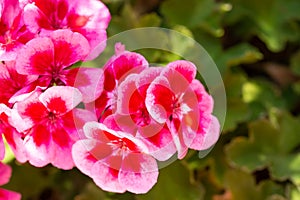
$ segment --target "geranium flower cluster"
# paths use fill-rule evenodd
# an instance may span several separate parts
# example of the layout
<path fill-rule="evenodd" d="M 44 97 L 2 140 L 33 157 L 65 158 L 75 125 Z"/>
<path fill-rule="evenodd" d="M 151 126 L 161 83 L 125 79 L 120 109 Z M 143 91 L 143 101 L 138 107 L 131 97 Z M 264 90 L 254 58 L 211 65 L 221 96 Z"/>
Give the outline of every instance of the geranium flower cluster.
<path fill-rule="evenodd" d="M 1 0 L 0 45 L 0 130 L 19 163 L 28 162 L 37 167 L 42 167 L 49 164 L 61 169 L 71 169 L 75 166 L 86 175 L 90 176 L 101 189 L 113 192 L 147 193 L 158 179 L 158 161 L 165 161 L 177 154 L 178 159 L 183 159 L 189 149 L 205 150 L 214 145 L 219 136 L 219 121 L 212 115 L 213 99 L 205 90 L 204 86 L 196 79 L 197 68 L 192 62 L 182 60 L 173 62 L 164 67 L 150 67 L 148 61 L 140 54 L 127 51 L 121 43 L 115 45 L 115 53 L 102 68 L 76 67 L 76 63 L 94 59 L 103 51 L 106 45 L 106 29 L 110 20 L 110 14 L 104 4 L 97 0 Z M 0 160 L 4 158 L 5 153 L 4 142 L 0 134 Z M 3 166 L 0 163 L 0 174 Z"/>

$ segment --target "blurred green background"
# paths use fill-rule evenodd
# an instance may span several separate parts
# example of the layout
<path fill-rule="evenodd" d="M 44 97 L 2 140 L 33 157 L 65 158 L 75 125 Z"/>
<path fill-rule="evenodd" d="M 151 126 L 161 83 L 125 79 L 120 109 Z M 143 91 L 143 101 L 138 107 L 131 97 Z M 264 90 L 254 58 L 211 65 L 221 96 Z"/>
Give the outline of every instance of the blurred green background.
<path fill-rule="evenodd" d="M 108 31 L 109 37 L 126 30 L 141 27 L 162 27 L 175 30 L 192 37 L 206 49 L 217 65 L 224 81 L 227 95 L 227 109 L 226 120 L 219 140 L 211 152 L 204 158 L 200 160 L 196 151 L 190 151 L 185 159 L 175 162 L 160 170 L 158 182 L 147 195 L 135 195 L 130 193 L 120 194 L 107 193 L 95 186 L 92 181 L 77 170 L 63 171 L 49 166 L 42 168 L 36 168 L 26 164 L 20 165 L 13 160 L 9 162 L 13 169 L 13 175 L 10 182 L 4 187 L 22 193 L 23 199 L 28 200 L 112 200 L 116 199 L 155 200 L 249 200 L 300 200 L 300 194 L 300 100 L 300 0 L 294 0 L 184 0 L 127 0 L 105 0 L 104 2 L 110 9 L 112 18 Z M 179 58 L 167 52 L 151 51 L 143 55 L 152 63 L 166 63 Z M 176 48 L 185 48 L 184 42 Z M 92 65 L 99 66 L 96 61 Z"/>

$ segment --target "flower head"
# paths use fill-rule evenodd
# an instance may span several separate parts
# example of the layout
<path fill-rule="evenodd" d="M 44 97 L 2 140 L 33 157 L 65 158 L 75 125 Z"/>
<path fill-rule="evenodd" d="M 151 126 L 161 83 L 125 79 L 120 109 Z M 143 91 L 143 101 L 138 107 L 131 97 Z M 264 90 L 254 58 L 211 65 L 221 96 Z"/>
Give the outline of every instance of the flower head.
<path fill-rule="evenodd" d="M 115 47 L 115 55 L 111 57 L 105 65 L 103 69 L 104 73 L 104 77 L 103 84 L 103 90 L 100 96 L 92 103 L 86 106 L 88 109 L 93 110 L 97 113 L 98 118 L 102 121 L 108 116 L 114 112 L 115 112 L 117 104 L 118 86 L 125 80 L 128 75 L 132 74 L 139 73 L 148 67 L 148 63 L 145 58 L 141 55 L 137 53 L 126 51 L 124 47 L 118 42 Z"/>
<path fill-rule="evenodd" d="M 86 121 L 94 121 L 93 115 L 75 107 L 82 101 L 82 94 L 75 88 L 67 86 L 54 86 L 43 92 L 39 89 L 34 91 L 25 99 L 17 103 L 14 108 L 18 112 L 18 116 L 23 120 L 14 126 L 16 126 L 18 130 L 24 133 L 24 143 L 29 162 L 35 166 L 40 167 L 50 163 L 59 168 L 65 169 L 69 169 L 74 166 L 71 154 L 71 148 L 75 141 L 79 138 L 78 127 L 76 127 L 76 122 L 82 120 L 82 116 L 86 115 L 85 118 Z"/>
<path fill-rule="evenodd" d="M 24 19 L 25 23 L 31 31 L 36 32 L 43 36 L 48 36 L 52 31 L 60 29 L 68 29 L 74 32 L 77 32 L 83 35 L 88 41 L 91 48 L 90 51 L 85 59 L 90 60 L 98 56 L 104 49 L 106 45 L 105 41 L 107 37 L 106 34 L 106 29 L 110 20 L 110 14 L 107 8 L 101 1 L 95 0 L 88 0 L 84 1 L 78 0 L 30 0 L 25 3 Z"/>
<path fill-rule="evenodd" d="M 219 125 L 217 120 L 211 114 L 213 106 L 213 101 L 210 95 L 207 94 L 204 88 L 198 80 L 195 80 L 196 72 L 196 67 L 191 62 L 185 61 L 174 61 L 176 62 L 169 63 L 159 76 L 155 78 L 148 88 L 145 102 L 148 110 L 153 119 L 160 123 L 166 123 L 171 133 L 178 152 L 178 158 L 183 158 L 186 154 L 189 147 L 198 150 L 203 150 L 208 148 L 214 144 L 218 138 L 219 134 Z"/>
<path fill-rule="evenodd" d="M 18 73 L 25 75 L 39 75 L 38 85 L 48 87 L 55 85 L 74 86 L 80 90 L 84 95 L 83 100 L 86 102 L 91 101 L 98 97 L 102 90 L 101 85 L 104 83 L 101 83 L 102 69 L 96 68 L 80 68 L 68 69 L 76 62 L 84 60 L 88 53 L 90 48 L 88 42 L 81 34 L 73 32 L 69 30 L 58 30 L 53 32 L 47 37 L 42 37 L 36 38 L 28 42 L 20 52 L 17 58 L 16 67 Z M 95 90 L 96 86 L 100 81 L 100 86 Z M 93 92 L 97 91 L 97 93 Z"/>
<path fill-rule="evenodd" d="M 76 166 L 84 173 L 93 178 L 94 182 L 101 188 L 108 191 L 121 193 L 127 191 L 135 193 L 145 193 L 149 191 L 157 181 L 158 173 L 157 164 L 154 158 L 147 154 L 146 149 L 142 142 L 133 137 L 127 135 L 120 131 L 115 131 L 102 124 L 95 122 L 89 122 L 84 127 L 84 131 L 86 138 L 76 142 L 73 147 L 73 155 Z"/>
<path fill-rule="evenodd" d="M 15 60 L 19 49 L 27 42 L 34 37 L 34 34 L 27 30 L 27 27 L 24 25 L 22 15 L 22 10 L 19 5 L 19 0 L 1 0 L 0 3 L 0 60 L 2 61 Z"/>

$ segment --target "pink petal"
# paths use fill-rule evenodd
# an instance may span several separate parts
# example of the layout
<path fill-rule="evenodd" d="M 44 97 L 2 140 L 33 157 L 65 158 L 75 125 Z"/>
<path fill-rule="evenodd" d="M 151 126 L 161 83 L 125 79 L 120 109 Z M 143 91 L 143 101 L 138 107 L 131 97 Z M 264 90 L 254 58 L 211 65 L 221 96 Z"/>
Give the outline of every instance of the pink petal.
<path fill-rule="evenodd" d="M 104 49 L 106 45 L 106 40 L 107 38 L 106 33 L 106 29 L 109 23 L 111 17 L 109 11 L 105 5 L 99 1 L 89 0 L 84 2 L 80 1 L 76 1 L 77 4 L 74 5 L 75 11 L 77 13 L 69 13 L 67 20 L 68 24 L 72 31 L 78 32 L 84 35 L 88 40 L 91 47 L 91 51 L 89 55 L 85 60 L 91 60 L 97 57 Z M 89 19 L 87 20 L 81 20 L 84 19 Z"/>
<path fill-rule="evenodd" d="M 76 138 L 81 139 L 85 138 L 83 131 L 83 127 L 85 124 L 85 123 L 93 121 L 97 121 L 97 117 L 96 117 L 95 113 L 88 110 L 82 109 L 73 109 L 72 115 L 74 116 L 71 118 L 71 122 L 67 124 L 65 122 L 67 121 L 64 121 L 64 127 L 71 127 L 75 126 L 76 132 L 78 134 L 76 137 Z M 69 124 L 71 125 L 68 125 Z"/>
<path fill-rule="evenodd" d="M 82 93 L 83 97 L 83 102 L 86 103 L 92 102 L 100 96 L 103 90 L 104 77 L 103 70 L 99 68 L 91 68 L 79 67 L 81 68 L 70 69 L 72 70 L 67 70 L 66 78 L 67 80 L 66 84 L 70 86 L 72 86 L 78 89 Z"/>
<path fill-rule="evenodd" d="M 92 169 L 92 177 L 95 183 L 102 189 L 107 191 L 112 192 L 122 193 L 126 191 L 126 185 L 123 184 L 119 182 L 118 175 L 119 177 L 119 171 L 121 163 L 121 157 L 117 156 L 113 157 L 111 157 L 108 159 L 104 161 L 100 161 L 96 162 Z M 110 167 L 111 165 L 115 167 L 115 168 Z"/>
<path fill-rule="evenodd" d="M 113 66 L 114 74 L 115 78 L 120 81 L 124 80 L 128 75 L 134 73 L 138 73 L 147 68 L 148 68 L 148 63 L 145 58 L 141 55 L 136 53 L 130 52 L 123 52 L 125 53 L 121 54 L 115 58 L 114 57 L 113 61 L 110 61 L 107 63 L 111 62 L 112 66 Z"/>
<path fill-rule="evenodd" d="M 13 95 L 24 87 L 25 87 L 29 84 L 34 81 L 39 77 L 37 76 L 33 76 L 21 75 L 16 72 L 16 70 L 15 61 L 8 61 L 4 62 L 0 62 L 0 85 L 2 86 L 0 89 L 0 103 L 4 103 L 8 105 L 9 100 Z"/>
<path fill-rule="evenodd" d="M 216 143 L 220 135 L 220 125 L 217 118 L 216 117 L 212 115 L 211 122 L 208 130 L 207 133 L 201 134 L 197 134 L 190 147 L 191 148 L 197 150 L 204 150 L 208 149 Z"/>
<path fill-rule="evenodd" d="M 150 123 L 148 126 L 140 127 L 139 130 L 137 137 L 141 139 L 147 147 L 150 155 L 151 155 L 155 158 L 160 161 L 164 161 L 168 159 L 173 155 L 176 153 L 176 147 L 174 144 L 172 136 L 169 130 L 164 126 L 160 124 L 156 123 Z"/>
<path fill-rule="evenodd" d="M 171 121 L 168 121 L 167 124 L 172 136 L 174 144 L 175 144 L 177 151 L 178 156 L 177 154 L 178 159 L 183 159 L 187 153 L 188 151 L 188 147 L 185 142 L 184 139 L 185 138 L 182 133 L 183 130 L 182 129 L 181 122 L 176 118 Z"/>
<path fill-rule="evenodd" d="M 157 181 L 158 175 L 158 171 L 157 164 L 155 160 L 155 159 L 148 155 L 140 153 L 129 153 L 124 159 L 122 165 L 119 175 L 119 180 L 122 185 L 126 187 L 127 190 L 133 193 L 139 194 L 146 193 L 152 188 Z"/>
<path fill-rule="evenodd" d="M 165 123 L 168 117 L 173 110 L 171 106 L 173 102 L 174 94 L 170 89 L 169 83 L 167 79 L 163 76 L 159 76 L 152 82 L 147 91 L 147 93 L 145 101 L 146 106 L 148 111 L 153 118 L 155 120 L 160 123 Z"/>
<path fill-rule="evenodd" d="M 24 139 L 24 143 L 28 157 L 29 162 L 33 165 L 37 167 L 41 167 L 45 166 L 51 162 L 51 158 L 53 158 L 54 154 L 52 147 L 51 135 L 50 134 L 46 127 L 39 125 L 37 126 L 31 130 L 31 134 L 25 137 Z"/>
<path fill-rule="evenodd" d="M 50 161 L 55 167 L 66 170 L 72 169 L 74 166 L 74 164 L 71 152 L 72 150 L 73 141 L 71 141 L 68 137 L 68 133 L 61 130 L 56 130 L 56 133 L 53 134 L 53 142 L 51 148 L 53 152 L 53 156 Z M 61 135 L 65 134 L 64 135 L 64 136 Z"/>
<path fill-rule="evenodd" d="M 86 61 L 95 59 L 96 58 L 103 52 L 106 46 L 107 36 L 106 30 L 96 29 L 92 28 L 92 29 L 85 28 L 85 30 L 78 30 L 78 32 L 82 34 L 88 40 L 90 47 L 90 51 L 86 58 L 85 59 Z"/>
<path fill-rule="evenodd" d="M 21 195 L 18 193 L 11 191 L 6 190 L 4 189 L 0 189 L 0 200 L 21 200 Z"/>
<path fill-rule="evenodd" d="M 3 160 L 5 155 L 5 147 L 2 137 L 2 135 L 0 135 L 0 160 Z"/>
<path fill-rule="evenodd" d="M 29 41 L 19 53 L 16 60 L 16 68 L 18 73 L 28 75 L 49 75 L 52 71 L 52 67 L 54 60 L 54 46 L 52 41 L 48 38 L 44 37 L 39 37 L 41 38 L 36 38 Z"/>
<path fill-rule="evenodd" d="M 40 95 L 39 99 L 48 110 L 54 113 L 60 113 L 62 114 L 67 112 L 71 110 L 79 104 L 82 100 L 82 96 L 79 90 L 73 87 L 67 86 L 54 86 L 50 88 L 49 88 L 43 93 Z"/>
<path fill-rule="evenodd" d="M 0 185 L 4 185 L 4 184 L 8 183 L 11 175 L 11 171 L 12 171 L 10 167 L 10 166 L 4 164 L 0 162 Z"/>
<path fill-rule="evenodd" d="M 76 62 L 81 61 L 85 59 L 90 50 L 90 47 L 85 37 L 78 33 L 65 29 L 66 30 L 57 30 L 52 32 L 50 36 L 54 45 L 54 53 L 55 51 L 54 61 L 56 66 L 62 66 L 63 68 L 68 67 Z"/>
<path fill-rule="evenodd" d="M 44 105 L 38 99 L 41 93 L 41 91 L 40 90 L 36 90 L 28 95 L 25 95 L 28 97 L 23 99 L 23 101 L 16 103 L 13 110 L 12 115 L 12 123 L 13 125 L 18 131 L 22 132 L 30 128 L 35 124 L 39 122 L 47 115 L 47 111 Z"/>
<path fill-rule="evenodd" d="M 170 69 L 174 70 L 180 74 L 184 79 L 185 80 L 189 83 L 191 83 L 194 78 L 196 77 L 197 69 L 195 65 L 191 62 L 183 60 L 179 60 L 177 61 L 176 61 L 169 63 L 166 67 Z M 161 74 L 163 75 L 167 75 L 165 71 Z M 175 74 L 176 76 L 178 75 L 176 74 Z"/>
<path fill-rule="evenodd" d="M 119 138 L 117 132 L 108 128 L 103 124 L 96 122 L 88 122 L 84 125 L 83 129 L 86 137 L 90 139 L 95 139 L 104 143 L 110 142 L 112 140 L 116 140 Z"/>
<path fill-rule="evenodd" d="M 34 5 L 33 3 L 29 3 L 27 2 L 24 8 L 24 22 L 30 31 L 34 32 L 35 33 L 39 31 L 40 27 L 49 27 L 49 29 L 51 25 L 47 19 L 47 15 L 46 15 L 41 12 L 40 12 L 39 8 Z M 44 4 L 48 4 L 50 2 L 48 2 Z"/>
<path fill-rule="evenodd" d="M 193 80 L 190 86 L 194 93 L 197 97 L 199 104 L 199 109 L 207 113 L 212 113 L 213 109 L 213 107 L 214 103 L 212 98 L 206 91 L 203 85 L 197 80 Z"/>
<path fill-rule="evenodd" d="M 118 88 L 118 92 L 117 107 L 117 112 L 121 114 L 129 114 L 132 107 L 137 107 L 144 103 L 142 102 L 144 101 L 137 92 L 138 92 L 137 89 L 135 82 L 138 76 L 137 74 L 130 74 L 120 85 Z"/>
<path fill-rule="evenodd" d="M 2 0 L 1 3 L 1 8 L 0 12 L 1 22 L 10 27 L 13 25 L 13 22 L 16 17 L 19 13 L 20 9 L 19 5 L 19 1 L 17 0 Z"/>
<path fill-rule="evenodd" d="M 136 81 L 136 86 L 138 89 L 142 97 L 143 95 L 144 99 L 146 96 L 146 92 L 149 86 L 155 78 L 157 78 L 160 74 L 163 69 L 163 67 L 149 67 L 151 68 L 147 68 L 140 73 Z"/>
<path fill-rule="evenodd" d="M 112 114 L 105 118 L 104 122 L 103 120 L 103 124 L 104 124 L 109 128 L 116 131 L 121 131 L 126 132 L 129 134 L 135 135 L 137 128 L 136 124 L 135 124 L 130 116 L 131 115 L 124 115 L 116 114 Z"/>
<path fill-rule="evenodd" d="M 83 173 L 89 176 L 91 176 L 91 171 L 92 167 L 95 163 L 97 160 L 96 158 L 91 155 L 90 151 L 96 146 L 97 142 L 96 140 L 91 140 L 88 139 L 84 140 L 80 140 L 75 143 L 72 147 L 72 156 L 76 167 Z"/>
<path fill-rule="evenodd" d="M 27 161 L 27 157 L 25 149 L 23 142 L 23 139 L 21 139 L 25 136 L 23 134 L 18 132 L 14 127 L 7 127 L 6 131 L 4 133 L 5 138 L 10 147 L 13 152 L 15 156 L 18 161 L 19 162 L 23 163 Z"/>

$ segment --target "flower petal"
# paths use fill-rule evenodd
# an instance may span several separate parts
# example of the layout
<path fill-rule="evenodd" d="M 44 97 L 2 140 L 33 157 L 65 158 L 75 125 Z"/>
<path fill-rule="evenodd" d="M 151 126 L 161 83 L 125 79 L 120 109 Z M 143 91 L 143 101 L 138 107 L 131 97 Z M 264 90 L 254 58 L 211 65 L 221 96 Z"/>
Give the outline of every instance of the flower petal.
<path fill-rule="evenodd" d="M 62 114 L 68 112 L 78 105 L 82 100 L 82 96 L 79 90 L 73 87 L 67 86 L 54 86 L 50 88 L 49 88 L 43 93 L 39 96 L 39 99 L 46 108 L 50 111 L 54 113 L 58 113 Z"/>
<path fill-rule="evenodd" d="M 220 135 L 220 125 L 217 118 L 216 117 L 212 115 L 211 118 L 211 122 L 207 132 L 202 134 L 197 134 L 190 147 L 191 148 L 197 150 L 204 150 L 208 149 L 216 143 Z"/>
<path fill-rule="evenodd" d="M 72 86 L 78 89 L 82 94 L 84 103 L 88 103 L 93 101 L 99 97 L 103 90 L 103 86 L 104 78 L 103 70 L 99 68 L 91 68 L 81 67 L 79 68 L 72 69 L 70 70 L 66 70 L 66 84 L 70 86 Z"/>
<path fill-rule="evenodd" d="M 135 82 L 138 76 L 137 74 L 131 74 L 119 85 L 118 90 L 117 108 L 117 112 L 121 114 L 130 114 L 130 110 L 137 110 L 136 106 L 137 107 L 139 107 L 142 103 L 143 105 L 144 100 L 139 94 L 137 90 Z"/>
<path fill-rule="evenodd" d="M 81 61 L 85 59 L 90 50 L 90 47 L 86 38 L 79 33 L 70 31 L 71 30 L 64 29 L 66 30 L 57 30 L 52 32 L 50 36 L 54 45 L 54 51 L 55 53 L 54 58 L 55 66 L 60 66 L 63 68 L 68 67 L 76 62 Z"/>
<path fill-rule="evenodd" d="M 18 193 L 11 191 L 3 189 L 0 189 L 0 199 L 5 200 L 21 200 L 21 195 Z"/>
<path fill-rule="evenodd" d="M 147 93 L 145 101 L 146 106 L 148 111 L 153 118 L 155 120 L 160 123 L 165 123 L 167 119 L 172 112 L 173 111 L 172 106 L 172 101 L 174 97 L 174 93 L 171 91 L 168 80 L 164 77 L 163 76 L 159 76 L 151 83 L 147 91 Z"/>
<path fill-rule="evenodd" d="M 0 185 L 4 185 L 4 184 L 8 183 L 11 175 L 11 171 L 12 171 L 10 167 L 10 166 L 4 164 L 0 162 Z"/>
<path fill-rule="evenodd" d="M 118 175 L 119 177 L 119 171 L 120 167 L 116 167 L 121 165 L 121 157 L 117 156 L 111 158 L 104 161 L 100 161 L 96 162 L 92 169 L 92 176 L 94 181 L 101 189 L 112 192 L 122 193 L 126 191 L 126 185 L 123 184 L 119 182 Z M 110 167 L 111 166 L 115 166 L 114 168 Z"/>
<path fill-rule="evenodd" d="M 119 175 L 119 180 L 122 185 L 129 191 L 138 194 L 147 193 L 154 185 L 157 181 L 158 175 L 158 171 L 157 164 L 154 158 L 148 155 L 139 153 L 129 153 L 124 159 L 122 165 Z"/>
<path fill-rule="evenodd" d="M 36 38 L 29 41 L 20 51 L 17 57 L 16 62 L 16 69 L 18 73 L 28 75 L 49 75 L 52 71 L 52 67 L 54 59 L 54 47 L 53 43 L 50 38 L 44 37 L 39 37 L 41 38 Z"/>

